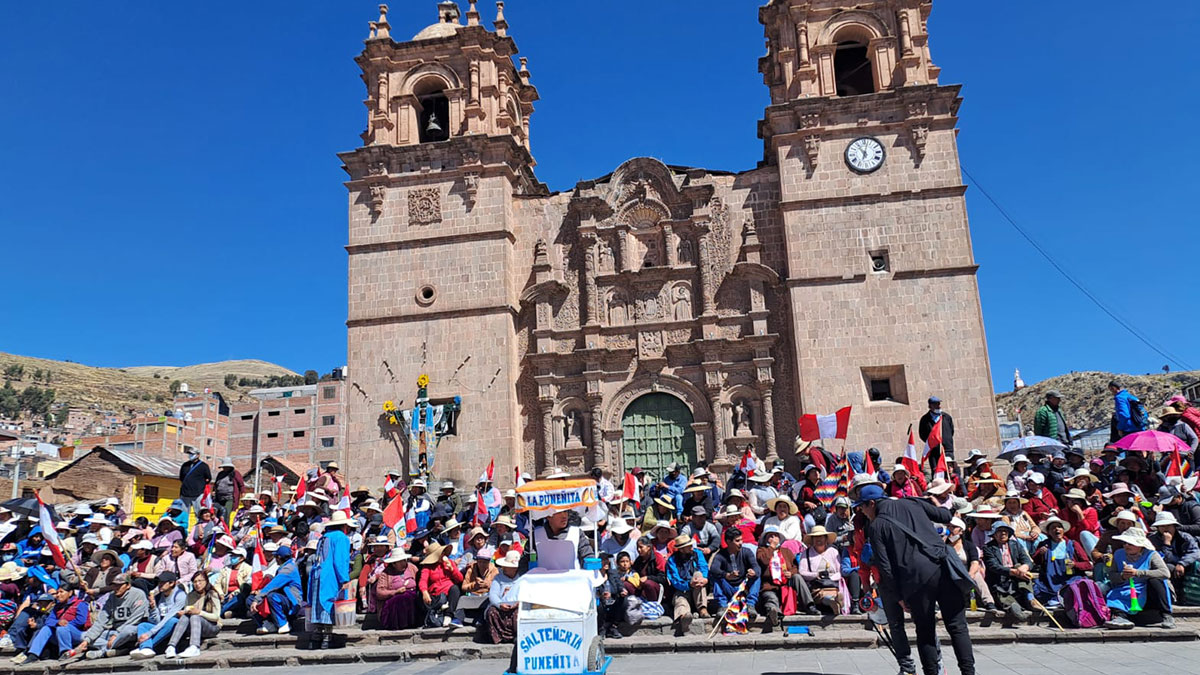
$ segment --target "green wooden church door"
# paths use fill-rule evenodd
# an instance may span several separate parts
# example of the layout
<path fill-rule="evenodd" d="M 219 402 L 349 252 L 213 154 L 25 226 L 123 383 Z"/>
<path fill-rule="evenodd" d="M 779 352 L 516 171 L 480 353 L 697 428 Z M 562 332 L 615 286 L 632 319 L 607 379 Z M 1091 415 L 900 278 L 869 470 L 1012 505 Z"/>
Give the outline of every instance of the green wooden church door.
<path fill-rule="evenodd" d="M 672 462 L 677 462 L 687 468 L 696 464 L 696 442 L 691 411 L 680 399 L 666 393 L 651 393 L 643 396 L 632 402 L 625 411 L 622 418 L 623 438 L 623 463 L 626 471 L 638 466 L 648 471 L 656 478 L 662 477 L 666 466 Z"/>

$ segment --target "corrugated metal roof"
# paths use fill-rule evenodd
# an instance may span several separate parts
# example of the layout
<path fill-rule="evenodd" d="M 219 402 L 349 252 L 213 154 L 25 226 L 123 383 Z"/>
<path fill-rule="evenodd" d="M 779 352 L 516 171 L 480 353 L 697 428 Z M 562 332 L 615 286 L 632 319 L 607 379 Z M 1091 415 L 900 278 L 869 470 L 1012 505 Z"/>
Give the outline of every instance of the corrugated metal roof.
<path fill-rule="evenodd" d="M 102 452 L 110 454 L 119 461 L 127 465 L 137 472 L 143 474 L 178 479 L 182 463 L 158 457 L 153 457 L 131 452 L 108 449 L 101 446 L 97 446 L 73 460 L 70 464 L 45 475 L 44 478 L 49 479 L 73 465 L 94 452 Z"/>

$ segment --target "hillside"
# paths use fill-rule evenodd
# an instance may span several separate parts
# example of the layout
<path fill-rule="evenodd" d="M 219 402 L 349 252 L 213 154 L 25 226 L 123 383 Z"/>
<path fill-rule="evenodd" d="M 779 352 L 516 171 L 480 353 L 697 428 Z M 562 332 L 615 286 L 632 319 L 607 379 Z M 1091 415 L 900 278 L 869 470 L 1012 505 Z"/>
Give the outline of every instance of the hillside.
<path fill-rule="evenodd" d="M 186 383 L 193 392 L 207 388 L 220 392 L 230 403 L 242 399 L 247 388 L 227 387 L 223 383 L 226 374 L 261 379 L 274 375 L 296 375 L 292 371 L 268 362 L 256 360 L 235 360 L 180 367 L 139 366 L 124 368 L 101 368 L 75 363 L 0 353 L 0 373 L 13 365 L 22 365 L 24 372 L 21 378 L 12 380 L 12 385 L 20 391 L 30 385 L 55 389 L 55 402 L 64 402 L 74 406 L 98 406 L 102 409 L 122 411 L 162 407 L 162 401 L 170 400 L 170 384 L 174 379 Z M 35 381 L 34 372 L 50 373 L 48 384 L 43 380 Z"/>
<path fill-rule="evenodd" d="M 1007 414 L 1010 420 L 1015 420 L 1018 408 L 1027 427 L 1031 426 L 1034 412 L 1042 405 L 1046 391 L 1057 390 L 1063 395 L 1062 407 L 1070 426 L 1082 429 L 1108 426 L 1113 409 L 1112 397 L 1107 388 L 1108 382 L 1114 379 L 1143 401 L 1152 416 L 1166 399 L 1181 392 L 1182 387 L 1200 379 L 1200 371 L 1150 375 L 1124 375 L 1105 372 L 1085 371 L 1065 374 L 1026 387 L 1018 391 L 996 394 L 996 405 Z"/>

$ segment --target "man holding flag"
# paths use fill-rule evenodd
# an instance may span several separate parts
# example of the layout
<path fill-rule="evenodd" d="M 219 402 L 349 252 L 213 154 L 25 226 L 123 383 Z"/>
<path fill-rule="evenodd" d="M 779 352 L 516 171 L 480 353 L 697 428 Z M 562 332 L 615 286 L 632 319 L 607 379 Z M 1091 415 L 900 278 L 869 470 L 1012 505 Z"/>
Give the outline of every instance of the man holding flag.
<path fill-rule="evenodd" d="M 919 438 L 927 444 L 931 467 L 936 467 L 940 455 L 944 453 L 946 462 L 952 469 L 955 464 L 954 451 L 954 426 L 952 417 L 941 409 L 942 401 L 938 396 L 931 396 L 928 400 L 928 412 L 920 418 L 918 432 Z"/>

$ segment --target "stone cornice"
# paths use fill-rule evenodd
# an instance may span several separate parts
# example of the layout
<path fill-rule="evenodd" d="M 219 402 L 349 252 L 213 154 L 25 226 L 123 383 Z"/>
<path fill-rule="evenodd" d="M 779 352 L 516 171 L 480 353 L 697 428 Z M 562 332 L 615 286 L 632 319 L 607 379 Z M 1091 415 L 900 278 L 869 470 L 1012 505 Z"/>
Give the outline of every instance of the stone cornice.
<path fill-rule="evenodd" d="M 962 197 L 967 189 L 967 185 L 953 185 L 906 191 L 900 191 L 885 193 L 867 193 L 824 197 L 808 199 L 781 201 L 779 206 L 782 211 L 792 211 L 840 205 L 849 202 L 864 202 L 873 203 L 910 200 L 916 198 Z"/>
<path fill-rule="evenodd" d="M 502 239 L 507 241 L 511 244 L 515 244 L 516 240 L 515 235 L 510 231 L 502 229 L 489 230 L 447 235 L 438 235 L 415 237 L 392 241 L 357 244 L 351 244 L 344 247 L 349 254 L 354 254 L 404 250 L 410 248 L 451 245 L 474 241 L 482 241 Z"/>
<path fill-rule="evenodd" d="M 519 313 L 517 308 L 505 304 L 491 306 L 421 312 L 413 314 L 357 318 L 347 320 L 346 324 L 348 328 L 419 322 L 449 318 L 459 318 L 500 314 L 509 314 L 515 321 Z"/>

